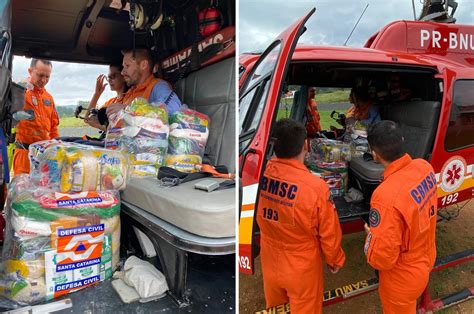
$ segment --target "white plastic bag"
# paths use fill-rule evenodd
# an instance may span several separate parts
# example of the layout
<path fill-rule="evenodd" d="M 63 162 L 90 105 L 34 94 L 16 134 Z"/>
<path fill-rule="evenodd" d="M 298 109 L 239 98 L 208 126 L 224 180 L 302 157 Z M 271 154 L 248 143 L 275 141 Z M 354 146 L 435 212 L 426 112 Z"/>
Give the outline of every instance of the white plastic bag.
<path fill-rule="evenodd" d="M 114 273 L 114 278 L 120 278 L 128 285 L 134 288 L 142 299 L 154 297 L 164 294 L 168 289 L 168 287 L 165 276 L 153 266 L 153 265 L 134 256 L 130 256 L 125 262 L 123 271 Z"/>

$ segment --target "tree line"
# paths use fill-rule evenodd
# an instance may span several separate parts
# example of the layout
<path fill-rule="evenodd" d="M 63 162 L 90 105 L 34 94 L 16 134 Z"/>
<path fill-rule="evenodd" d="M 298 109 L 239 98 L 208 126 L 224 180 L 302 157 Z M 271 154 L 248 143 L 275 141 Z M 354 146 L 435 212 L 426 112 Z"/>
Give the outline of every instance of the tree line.
<path fill-rule="evenodd" d="M 76 107 L 80 105 L 81 106 L 86 109 L 89 104 L 89 101 L 78 101 L 77 105 L 61 106 L 56 106 L 56 110 L 60 118 L 65 117 L 70 117 L 74 116 L 74 114 Z"/>

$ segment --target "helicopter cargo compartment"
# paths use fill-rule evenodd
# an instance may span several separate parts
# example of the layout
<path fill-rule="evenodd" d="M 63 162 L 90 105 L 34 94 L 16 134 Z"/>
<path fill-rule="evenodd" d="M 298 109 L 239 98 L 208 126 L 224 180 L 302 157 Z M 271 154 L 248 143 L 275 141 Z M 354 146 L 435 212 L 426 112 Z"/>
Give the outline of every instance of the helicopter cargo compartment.
<path fill-rule="evenodd" d="M 285 84 L 294 91 L 291 107 L 288 117 L 307 123 L 308 119 L 306 109 L 307 98 L 300 95 L 306 95 L 309 87 L 314 86 L 319 89 L 340 90 L 346 90 L 356 87 L 362 87 L 366 88 L 374 104 L 377 108 L 382 120 L 393 120 L 401 126 L 405 141 L 404 148 L 412 158 L 430 159 L 433 148 L 435 136 L 437 132 L 443 92 L 443 81 L 435 77 L 436 70 L 432 68 L 409 65 L 395 65 L 384 63 L 366 63 L 349 61 L 319 62 L 294 61 L 290 65 Z M 352 157 L 347 159 L 347 183 L 343 193 L 331 193 L 341 221 L 356 218 L 366 219 L 370 209 L 370 197 L 383 178 L 383 166 L 367 156 L 352 152 Z M 409 96 L 404 99 L 396 99 L 390 95 L 390 84 L 393 79 L 398 80 L 403 88 L 409 91 Z M 340 120 L 345 111 L 340 111 L 350 105 L 348 100 L 345 104 L 322 104 L 326 110 L 332 111 L 333 107 L 339 111 L 333 110 L 331 118 L 340 124 Z M 348 200 L 344 196 L 352 187 L 361 192 L 362 200 Z M 339 133 L 331 141 L 337 139 L 341 144 L 344 137 L 343 131 L 339 129 Z M 324 130 L 320 133 L 322 138 L 333 135 L 331 130 Z M 331 186 L 335 179 L 330 176 L 322 178 Z"/>

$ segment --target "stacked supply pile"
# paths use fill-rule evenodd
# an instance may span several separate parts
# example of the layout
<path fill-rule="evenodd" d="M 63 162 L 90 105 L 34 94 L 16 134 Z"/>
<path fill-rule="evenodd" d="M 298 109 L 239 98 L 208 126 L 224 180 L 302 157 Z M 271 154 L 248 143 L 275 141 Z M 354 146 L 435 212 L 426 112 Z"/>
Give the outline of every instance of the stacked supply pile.
<path fill-rule="evenodd" d="M 2 254 L 0 295 L 20 304 L 31 304 L 58 297 L 97 283 L 111 277 L 119 261 L 120 243 L 120 202 L 118 190 L 124 188 L 127 171 L 126 158 L 119 152 L 81 145 L 58 143 L 30 145 L 30 157 L 35 158 L 36 165 L 32 166 L 32 177 L 26 174 L 16 176 L 10 185 L 10 190 L 5 212 L 7 223 Z M 43 179 L 38 181 L 30 180 L 33 177 Z"/>
<path fill-rule="evenodd" d="M 311 141 L 311 149 L 305 161 L 305 164 L 312 173 L 320 177 L 328 184 L 332 196 L 343 196 L 347 190 L 348 180 L 348 162 L 351 158 L 351 150 L 349 145 L 340 141 L 316 138 Z"/>
<path fill-rule="evenodd" d="M 351 148 L 351 153 L 353 157 L 362 157 L 364 153 L 368 152 L 367 130 L 367 126 L 358 120 L 352 127 L 351 129 L 349 141 Z"/>
<path fill-rule="evenodd" d="M 183 172 L 197 172 L 196 165 L 201 164 L 209 134 L 209 126 L 210 120 L 206 115 L 190 109 L 184 109 L 174 113 L 170 118 L 170 128 L 168 152 L 165 165 Z"/>
<path fill-rule="evenodd" d="M 121 149 L 130 156 L 130 174 L 134 176 L 156 176 L 158 171 L 159 167 L 163 165 L 168 146 L 168 137 L 169 131 L 167 110 L 165 104 L 155 105 L 150 105 L 147 101 L 142 98 L 137 98 L 119 114 L 113 127 L 108 131 L 106 139 L 106 147 L 113 149 Z"/>

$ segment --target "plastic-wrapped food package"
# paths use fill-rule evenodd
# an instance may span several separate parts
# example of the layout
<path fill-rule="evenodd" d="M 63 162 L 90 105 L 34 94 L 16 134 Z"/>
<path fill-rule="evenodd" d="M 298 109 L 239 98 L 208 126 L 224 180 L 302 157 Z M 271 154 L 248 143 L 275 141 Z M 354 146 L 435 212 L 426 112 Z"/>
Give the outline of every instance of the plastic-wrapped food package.
<path fill-rule="evenodd" d="M 40 163 L 39 155 L 40 157 L 48 147 L 57 145 L 61 143 L 60 141 L 56 140 L 52 139 L 54 140 L 48 140 L 36 142 L 30 145 L 29 148 L 30 171 L 30 173 L 34 173 L 38 171 Z"/>
<path fill-rule="evenodd" d="M 355 157 L 362 157 L 365 152 L 368 152 L 367 129 L 367 127 L 363 122 L 357 121 L 352 127 L 350 135 L 351 154 Z"/>
<path fill-rule="evenodd" d="M 209 126 L 210 120 L 206 115 L 190 109 L 184 109 L 174 113 L 170 118 L 170 128 L 168 152 L 165 164 L 170 167 L 183 172 L 195 172 L 198 170 L 195 167 L 196 164 L 201 164 L 209 134 Z"/>
<path fill-rule="evenodd" d="M 120 138 L 122 133 L 121 132 L 122 129 L 118 127 L 110 127 L 107 131 L 105 141 L 104 139 L 106 149 L 116 150 L 120 148 Z"/>
<path fill-rule="evenodd" d="M 33 304 L 61 296 L 110 278 L 119 261 L 120 239 L 120 199 L 117 191 L 87 192 L 76 194 L 59 193 L 42 187 L 18 187 L 14 185 L 23 185 L 23 179 L 12 181 L 10 190 L 14 192 L 8 200 L 6 207 L 6 217 L 7 221 L 5 242 L 3 246 L 1 267 L 0 294 L 18 304 Z"/>
<path fill-rule="evenodd" d="M 32 182 L 37 186 L 46 187 L 63 192 L 72 193 L 76 192 L 89 191 L 121 190 L 125 188 L 126 184 L 128 165 L 127 157 L 122 152 L 105 149 L 92 146 L 70 143 L 57 142 L 53 145 L 46 147 L 42 153 L 37 153 L 34 158 L 38 161 L 38 165 L 31 170 L 30 177 Z"/>
<path fill-rule="evenodd" d="M 13 198 L 14 197 L 25 190 L 29 189 L 34 185 L 31 179 L 29 174 L 19 174 L 15 176 L 14 176 L 8 186 L 8 194 L 7 194 L 9 198 Z"/>
<path fill-rule="evenodd" d="M 343 196 L 347 190 L 348 186 L 348 164 L 345 162 L 333 162 L 329 163 L 318 161 L 314 162 L 310 162 L 306 164 L 307 166 L 313 174 L 318 176 L 326 182 L 330 190 L 331 196 Z"/>
<path fill-rule="evenodd" d="M 60 160 L 61 152 L 66 146 L 70 146 L 72 144 L 54 140 L 42 141 L 31 144 L 29 148 L 30 170 L 30 176 L 33 183 L 40 186 L 49 186 L 53 188 L 59 188 L 60 178 Z"/>
<path fill-rule="evenodd" d="M 201 164 L 202 162 L 202 157 L 198 155 L 172 155 L 168 154 L 166 158 L 166 165 L 175 169 L 182 172 L 197 172 L 198 170 L 196 167 L 197 164 Z"/>
<path fill-rule="evenodd" d="M 122 152 L 99 148 L 91 146 L 81 145 L 77 146 L 66 147 L 60 154 L 61 169 L 60 176 L 60 191 L 65 192 L 97 191 L 112 190 L 122 190 L 126 188 L 127 170 L 128 163 L 126 157 Z"/>
<path fill-rule="evenodd" d="M 168 146 L 168 137 L 169 131 L 167 110 L 165 104 L 149 104 L 144 98 L 137 98 L 128 106 L 124 110 L 120 111 L 106 137 L 106 147 L 116 149 L 120 148 L 130 156 L 130 174 L 133 176 L 156 176 L 159 167 L 163 165 Z"/>
<path fill-rule="evenodd" d="M 358 139 L 351 141 L 351 154 L 355 157 L 361 157 L 365 154 L 364 153 L 368 152 L 368 143 L 366 139 Z"/>
<path fill-rule="evenodd" d="M 330 163 L 331 162 L 342 162 L 351 160 L 351 149 L 350 145 L 341 141 L 328 139 L 316 138 L 311 141 L 311 152 L 316 155 L 316 159 L 322 161 Z"/>

